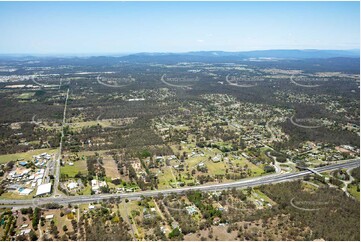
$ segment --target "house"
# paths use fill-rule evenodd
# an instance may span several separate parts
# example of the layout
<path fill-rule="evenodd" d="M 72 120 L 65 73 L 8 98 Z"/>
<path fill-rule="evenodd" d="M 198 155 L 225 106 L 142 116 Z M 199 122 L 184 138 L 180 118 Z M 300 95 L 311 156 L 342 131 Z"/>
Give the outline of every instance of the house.
<path fill-rule="evenodd" d="M 8 191 L 15 191 L 21 188 L 21 186 L 17 184 L 11 184 L 6 187 Z"/>
<path fill-rule="evenodd" d="M 78 187 L 78 184 L 76 182 L 72 182 L 67 185 L 67 186 L 69 190 L 71 190 Z"/>
<path fill-rule="evenodd" d="M 54 216 L 53 214 L 48 214 L 50 215 L 46 215 L 45 218 L 47 220 L 51 220 L 55 217 Z"/>
<path fill-rule="evenodd" d="M 219 217 L 215 217 L 213 220 L 213 224 L 216 225 L 218 225 L 220 222 L 220 218 Z"/>
<path fill-rule="evenodd" d="M 31 231 L 31 229 L 24 229 L 26 230 L 21 230 L 20 235 L 25 235 L 30 233 Z"/>
<path fill-rule="evenodd" d="M 26 161 L 20 161 L 19 163 L 18 161 L 19 165 L 24 166 L 25 166 L 29 163 Z"/>
<path fill-rule="evenodd" d="M 158 162 L 162 162 L 163 161 L 163 157 L 161 156 L 157 156 L 155 160 Z"/>
<path fill-rule="evenodd" d="M 92 187 L 92 191 L 96 192 L 97 191 L 101 188 L 99 187 L 103 187 L 107 186 L 107 185 L 105 181 L 99 181 L 94 179 L 91 181 Z"/>
<path fill-rule="evenodd" d="M 193 205 L 186 207 L 186 209 L 189 215 L 192 215 L 197 212 L 197 208 Z"/>
<path fill-rule="evenodd" d="M 161 226 L 160 225 L 160 229 L 164 235 L 165 233 L 166 235 L 167 229 L 165 227 Z"/>
<path fill-rule="evenodd" d="M 220 162 L 221 158 L 218 154 L 217 156 L 213 157 L 212 160 L 214 163 Z"/>
<path fill-rule="evenodd" d="M 172 230 L 173 229 L 179 228 L 179 223 L 175 221 L 171 223 Z"/>

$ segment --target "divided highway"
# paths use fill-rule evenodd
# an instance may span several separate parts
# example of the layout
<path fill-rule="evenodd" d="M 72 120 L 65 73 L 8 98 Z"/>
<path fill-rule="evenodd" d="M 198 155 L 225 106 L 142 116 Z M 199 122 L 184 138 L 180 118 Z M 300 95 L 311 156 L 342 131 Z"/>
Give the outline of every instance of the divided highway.
<path fill-rule="evenodd" d="M 292 173 L 280 174 L 274 174 L 255 178 L 245 179 L 239 181 L 221 184 L 205 185 L 190 187 L 172 189 L 162 190 L 145 191 L 133 193 L 111 194 L 104 194 L 85 196 L 52 197 L 28 200 L 0 200 L 0 207 L 20 207 L 35 206 L 50 203 L 66 204 L 71 203 L 87 203 L 100 201 L 103 199 L 115 198 L 128 199 L 138 199 L 142 196 L 148 197 L 151 196 L 156 196 L 159 194 L 167 195 L 173 193 L 183 193 L 187 191 L 193 190 L 210 191 L 223 190 L 235 187 L 236 188 L 241 188 L 252 187 L 290 181 L 302 178 L 303 177 L 312 173 L 310 170 Z M 321 173 L 322 172 L 340 169 L 348 169 L 360 166 L 360 159 L 358 158 L 350 161 L 316 168 L 314 170 Z"/>

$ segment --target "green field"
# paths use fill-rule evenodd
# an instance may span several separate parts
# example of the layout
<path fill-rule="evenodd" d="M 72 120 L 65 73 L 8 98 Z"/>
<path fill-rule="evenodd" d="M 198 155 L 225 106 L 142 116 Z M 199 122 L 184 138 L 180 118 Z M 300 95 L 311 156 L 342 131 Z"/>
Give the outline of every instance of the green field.
<path fill-rule="evenodd" d="M 360 200 L 360 193 L 361 192 L 357 191 L 357 185 L 355 185 L 349 184 L 347 189 L 350 194 L 351 195 L 357 199 L 359 202 Z"/>
<path fill-rule="evenodd" d="M 10 200 L 14 199 L 19 200 L 32 199 L 35 194 L 35 192 L 36 190 L 35 190 L 30 193 L 31 194 L 27 196 L 25 195 L 19 195 L 18 193 L 14 192 L 6 192 L 4 193 L 0 196 L 0 200 Z"/>
<path fill-rule="evenodd" d="M 0 155 L 0 164 L 2 164 L 6 163 L 10 161 L 15 161 L 19 159 L 30 160 L 32 160 L 32 158 L 34 155 L 38 155 L 45 152 L 49 154 L 53 154 L 58 150 L 56 149 L 39 149 L 35 150 L 32 150 L 27 152 L 19 153 L 12 154 Z"/>
<path fill-rule="evenodd" d="M 170 167 L 163 167 L 164 173 L 159 173 L 158 177 L 159 181 L 159 189 L 163 189 L 170 188 L 169 181 L 171 180 L 175 181 L 170 169 L 173 169 Z"/>
<path fill-rule="evenodd" d="M 241 157 L 241 160 L 234 160 L 233 162 L 235 165 L 238 164 L 243 167 L 246 165 L 247 165 L 249 169 L 250 168 L 252 172 L 252 176 L 258 176 L 262 175 L 264 171 L 261 167 L 257 166 L 245 159 L 246 158 Z"/>
<path fill-rule="evenodd" d="M 17 99 L 29 99 L 33 97 L 35 93 L 36 92 L 27 92 L 23 93 L 17 96 Z"/>
<path fill-rule="evenodd" d="M 73 167 L 67 164 L 63 167 L 61 167 L 61 174 L 66 174 L 70 177 L 74 177 L 80 170 L 81 173 L 86 175 L 88 173 L 87 171 L 87 167 L 86 160 L 79 160 L 72 163 L 74 163 Z"/>

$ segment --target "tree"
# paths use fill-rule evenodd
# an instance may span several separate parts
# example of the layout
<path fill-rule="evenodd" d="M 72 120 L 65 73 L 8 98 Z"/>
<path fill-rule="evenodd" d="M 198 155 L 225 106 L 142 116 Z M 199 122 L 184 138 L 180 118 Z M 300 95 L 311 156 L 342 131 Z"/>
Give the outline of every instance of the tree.
<path fill-rule="evenodd" d="M 64 224 L 63 229 L 64 232 L 68 231 L 68 229 L 66 225 L 65 226 Z"/>
<path fill-rule="evenodd" d="M 170 239 L 175 238 L 182 237 L 182 233 L 180 232 L 179 228 L 176 228 L 171 231 L 173 232 L 170 232 L 168 236 Z"/>
<path fill-rule="evenodd" d="M 37 235 L 36 234 L 32 229 L 29 234 L 29 237 L 31 241 L 37 241 L 38 239 Z"/>

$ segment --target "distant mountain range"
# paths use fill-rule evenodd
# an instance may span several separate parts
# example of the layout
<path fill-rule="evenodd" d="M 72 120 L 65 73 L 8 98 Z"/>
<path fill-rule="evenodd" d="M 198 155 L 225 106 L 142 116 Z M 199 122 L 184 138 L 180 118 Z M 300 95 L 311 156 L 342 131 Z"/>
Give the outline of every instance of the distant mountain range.
<path fill-rule="evenodd" d="M 131 54 L 126 56 L 120 57 L 126 60 L 133 61 L 139 60 L 138 61 L 164 60 L 178 59 L 178 61 L 183 60 L 185 61 L 190 59 L 194 61 L 198 60 L 200 61 L 204 61 L 204 59 L 211 60 L 221 60 L 225 59 L 230 60 L 261 59 L 305 59 L 334 58 L 341 57 L 360 58 L 360 50 L 316 50 L 312 49 L 306 50 L 298 50 L 265 50 L 249 51 L 235 52 L 213 51 L 202 51 L 179 53 L 143 53 Z"/>
<path fill-rule="evenodd" d="M 208 63 L 237 63 L 255 66 L 263 68 L 299 69 L 301 66 L 303 70 L 312 72 L 319 71 L 336 71 L 357 74 L 360 70 L 360 50 L 270 50 L 248 51 L 236 52 L 214 51 L 200 51 L 181 53 L 147 53 L 125 54 L 121 55 L 111 54 L 81 56 L 71 55 L 63 55 L 59 56 L 53 55 L 0 55 L 0 64 L 5 65 L 13 61 L 15 65 L 17 61 L 24 62 L 29 66 L 37 67 L 44 66 L 52 66 L 67 65 L 82 66 L 90 69 L 96 67 L 103 66 L 116 65 L 121 62 L 130 64 L 134 63 L 145 64 L 153 63 L 162 64 L 175 64 L 183 62 L 188 62 L 193 63 L 197 62 Z"/>
<path fill-rule="evenodd" d="M 46 55 L 6 54 L 0 54 L 0 57 L 14 57 L 21 58 L 25 57 L 29 58 L 33 57 L 46 58 L 92 58 L 107 57 L 129 59 L 134 59 L 143 58 L 147 59 L 158 58 L 185 58 L 190 57 L 195 58 L 202 58 L 221 59 L 225 57 L 230 58 L 244 59 L 255 58 L 266 58 L 289 59 L 324 58 L 332 58 L 341 57 L 360 58 L 360 49 L 346 50 L 327 50 L 307 49 L 303 50 L 297 49 L 280 49 L 278 50 L 266 50 L 244 51 L 237 52 L 215 51 L 197 51 L 180 53 L 166 52 L 147 52 L 128 54 L 94 54 L 84 55 L 86 54 L 78 55 L 75 54 L 71 55 Z"/>

